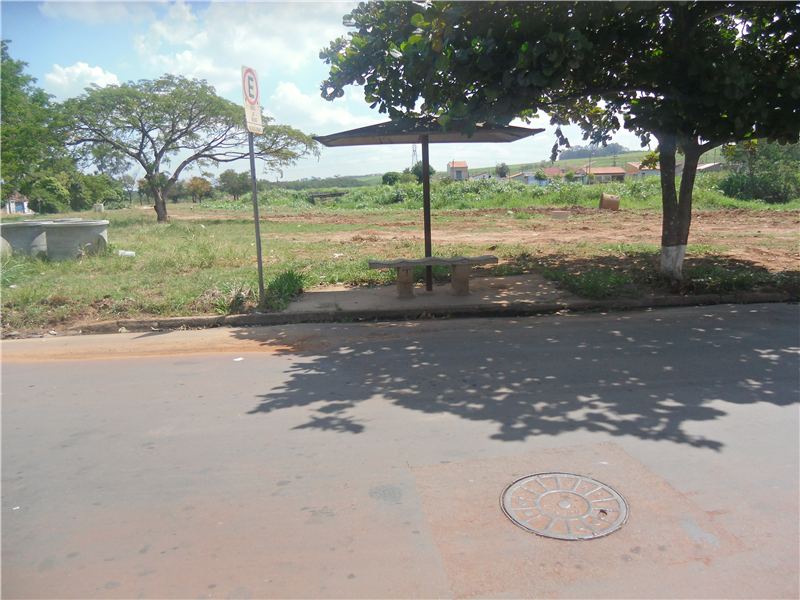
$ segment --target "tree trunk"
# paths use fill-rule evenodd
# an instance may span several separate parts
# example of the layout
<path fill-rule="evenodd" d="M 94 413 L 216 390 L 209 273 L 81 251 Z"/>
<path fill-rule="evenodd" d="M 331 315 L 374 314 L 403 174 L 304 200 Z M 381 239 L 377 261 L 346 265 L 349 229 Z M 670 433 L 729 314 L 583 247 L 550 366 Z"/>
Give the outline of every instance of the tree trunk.
<path fill-rule="evenodd" d="M 661 251 L 661 274 L 676 281 L 682 280 L 682 267 L 688 240 L 692 211 L 692 196 L 699 154 L 695 140 L 686 141 L 683 145 L 685 160 L 679 193 L 676 187 L 676 163 L 677 137 L 663 135 L 659 138 L 660 154 L 659 159 L 661 175 L 662 207 L 663 213 Z"/>
<path fill-rule="evenodd" d="M 152 191 L 154 196 L 155 202 L 154 209 L 157 215 L 157 223 L 167 223 L 168 221 L 166 203 L 161 190 L 154 186 Z"/>

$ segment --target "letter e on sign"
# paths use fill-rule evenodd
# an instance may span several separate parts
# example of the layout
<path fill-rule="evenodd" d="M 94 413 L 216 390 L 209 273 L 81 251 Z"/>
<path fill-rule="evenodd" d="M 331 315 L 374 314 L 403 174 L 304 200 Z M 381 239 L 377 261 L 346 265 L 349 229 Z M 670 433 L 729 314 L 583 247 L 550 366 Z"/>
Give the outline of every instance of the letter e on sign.
<path fill-rule="evenodd" d="M 261 116 L 257 73 L 254 69 L 242 66 L 242 77 L 244 104 L 247 128 L 250 132 L 259 134 L 263 133 L 263 128 Z"/>

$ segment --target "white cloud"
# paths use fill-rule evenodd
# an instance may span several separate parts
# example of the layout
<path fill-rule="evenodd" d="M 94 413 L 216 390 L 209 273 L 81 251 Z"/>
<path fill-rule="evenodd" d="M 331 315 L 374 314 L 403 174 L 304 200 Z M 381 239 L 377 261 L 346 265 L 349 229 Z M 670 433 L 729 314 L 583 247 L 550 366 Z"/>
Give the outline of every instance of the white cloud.
<path fill-rule="evenodd" d="M 344 105 L 328 102 L 317 95 L 313 97 L 302 93 L 294 83 L 281 81 L 265 106 L 278 121 L 284 123 L 307 123 L 306 128 L 313 128 L 316 133 L 330 134 L 341 130 L 365 126 L 379 122 L 375 115 L 360 116 L 354 115 Z"/>
<path fill-rule="evenodd" d="M 43 16 L 58 20 L 74 20 L 91 25 L 106 23 L 113 23 L 132 20 L 139 21 L 146 18 L 153 13 L 148 5 L 141 3 L 105 2 L 50 2 L 41 3 L 38 8 Z"/>
<path fill-rule="evenodd" d="M 255 2 L 241 3 L 215 2 L 209 5 L 190 4 L 181 1 L 171 4 L 165 14 L 151 23 L 146 33 L 134 36 L 134 47 L 141 60 L 159 75 L 164 72 L 206 79 L 222 94 L 234 92 L 239 86 L 240 67 L 244 64 L 256 69 L 262 79 L 275 74 L 290 73 L 322 80 L 327 71 L 318 56 L 319 50 L 347 31 L 341 24 L 341 16 L 353 8 L 356 4 L 327 2 L 307 3 L 277 2 Z"/>
<path fill-rule="evenodd" d="M 75 65 L 68 67 L 63 67 L 57 64 L 53 64 L 53 72 L 45 74 L 44 78 L 46 90 L 61 99 L 74 96 L 82 93 L 84 89 L 92 84 L 96 84 L 102 87 L 109 85 L 119 84 L 119 80 L 115 74 L 105 71 L 100 67 L 91 67 L 86 63 L 78 61 Z"/>

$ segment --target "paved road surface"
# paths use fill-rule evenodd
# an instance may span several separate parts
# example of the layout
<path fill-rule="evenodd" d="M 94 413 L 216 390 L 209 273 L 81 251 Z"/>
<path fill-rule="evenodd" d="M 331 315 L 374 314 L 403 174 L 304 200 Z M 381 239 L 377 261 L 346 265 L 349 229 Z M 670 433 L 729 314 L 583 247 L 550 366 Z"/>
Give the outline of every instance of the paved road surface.
<path fill-rule="evenodd" d="M 431 321 L 395 324 L 318 325 L 12 341 L 2 344 L 2 585 L 5 598 L 518 597 L 798 597 L 798 357 L 798 306 L 748 305 L 514 319 Z M 506 484 L 527 473 L 558 470 L 591 476 L 616 488 L 630 504 L 629 522 L 607 538 L 573 542 L 546 539 L 517 528 L 500 511 L 498 498 Z"/>

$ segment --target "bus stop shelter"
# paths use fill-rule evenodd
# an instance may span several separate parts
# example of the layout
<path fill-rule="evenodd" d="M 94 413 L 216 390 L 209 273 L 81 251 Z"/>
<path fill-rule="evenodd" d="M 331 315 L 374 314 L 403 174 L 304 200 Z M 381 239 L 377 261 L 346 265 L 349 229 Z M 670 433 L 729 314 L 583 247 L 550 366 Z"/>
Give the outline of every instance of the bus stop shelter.
<path fill-rule="evenodd" d="M 403 118 L 324 136 L 317 136 L 313 138 L 326 147 L 336 147 L 390 144 L 413 144 L 420 143 L 422 147 L 424 235 L 425 257 L 432 257 L 431 230 L 429 144 L 434 143 L 505 143 L 519 140 L 540 133 L 545 130 L 513 126 L 505 126 L 487 123 L 476 124 L 474 132 L 469 136 L 470 128 L 465 121 L 451 120 L 445 130 L 432 115 L 416 118 Z M 433 288 L 432 268 L 428 266 L 425 274 L 426 290 L 430 292 Z"/>

